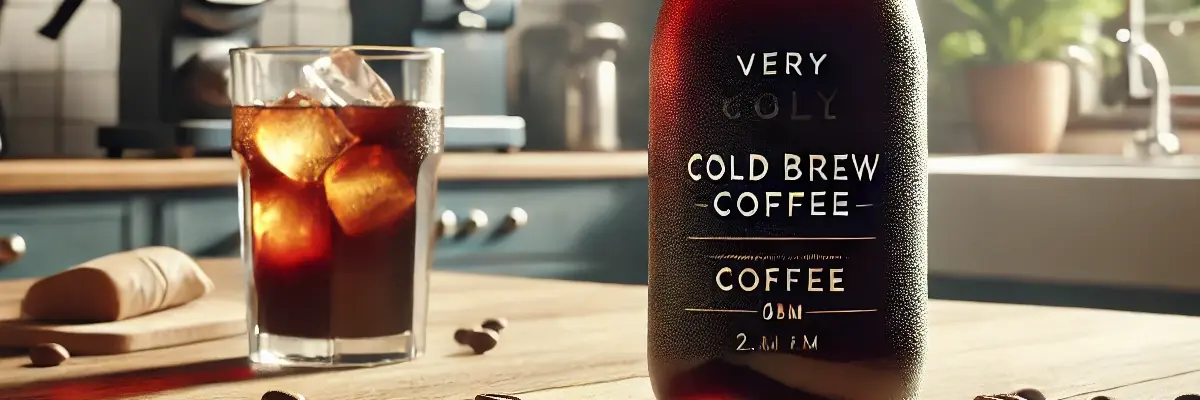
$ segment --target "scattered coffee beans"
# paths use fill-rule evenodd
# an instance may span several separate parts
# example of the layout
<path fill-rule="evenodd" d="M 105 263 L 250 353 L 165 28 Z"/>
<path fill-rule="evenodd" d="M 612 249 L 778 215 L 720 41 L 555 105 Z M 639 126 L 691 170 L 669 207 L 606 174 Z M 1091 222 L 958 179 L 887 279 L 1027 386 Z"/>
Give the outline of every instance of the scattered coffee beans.
<path fill-rule="evenodd" d="M 1025 400 L 1046 400 L 1045 394 L 1036 389 L 1030 388 L 1027 388 L 1016 391 L 1015 394 Z"/>
<path fill-rule="evenodd" d="M 38 367 L 51 367 L 60 365 L 63 362 L 70 358 L 69 352 L 62 346 L 56 343 L 44 343 L 33 346 L 29 350 L 29 357 L 32 365 Z"/>
<path fill-rule="evenodd" d="M 1186 394 L 1184 395 L 1179 396 L 1174 400 L 1200 400 L 1200 394 Z"/>
<path fill-rule="evenodd" d="M 261 400 L 305 400 L 304 396 L 297 394 L 281 391 L 272 390 L 267 392 L 262 396 Z"/>
<path fill-rule="evenodd" d="M 510 395 L 498 394 L 482 394 L 476 396 L 474 400 L 522 400 L 515 396 Z"/>
<path fill-rule="evenodd" d="M 472 329 L 468 329 L 462 328 L 455 331 L 454 338 L 457 343 L 471 347 L 476 354 L 482 354 L 495 348 L 499 340 L 499 332 L 505 329 L 508 325 L 508 321 L 504 318 L 488 318 L 482 322 L 480 328 Z"/>
<path fill-rule="evenodd" d="M 469 329 L 461 328 L 456 330 L 454 334 L 454 340 L 458 343 L 463 345 L 467 345 L 469 337 L 472 331 Z"/>
<path fill-rule="evenodd" d="M 482 354 L 495 348 L 499 340 L 499 333 L 490 329 L 480 329 L 482 330 L 471 331 L 467 339 L 467 345 L 477 354 Z"/>
<path fill-rule="evenodd" d="M 503 331 L 508 325 L 508 321 L 504 318 L 489 318 L 484 321 L 481 325 L 482 328 L 489 329 L 499 332 Z"/>

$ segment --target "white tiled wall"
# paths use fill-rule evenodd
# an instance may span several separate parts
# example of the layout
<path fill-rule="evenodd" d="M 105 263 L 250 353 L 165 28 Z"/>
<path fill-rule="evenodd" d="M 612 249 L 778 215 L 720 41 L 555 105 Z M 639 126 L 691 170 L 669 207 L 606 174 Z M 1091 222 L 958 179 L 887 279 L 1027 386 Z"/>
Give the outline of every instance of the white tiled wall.
<path fill-rule="evenodd" d="M 98 157 L 103 151 L 96 147 L 96 127 L 117 122 L 117 80 L 120 22 L 119 8 L 110 0 L 87 0 L 56 41 L 41 37 L 37 32 L 56 10 L 61 0 L 8 0 L 0 11 L 0 103 L 4 108 L 8 130 L 8 142 L 4 144 L 12 157 Z M 261 24 L 263 45 L 311 44 L 316 45 L 348 44 L 350 40 L 350 21 L 346 0 L 271 0 Z"/>

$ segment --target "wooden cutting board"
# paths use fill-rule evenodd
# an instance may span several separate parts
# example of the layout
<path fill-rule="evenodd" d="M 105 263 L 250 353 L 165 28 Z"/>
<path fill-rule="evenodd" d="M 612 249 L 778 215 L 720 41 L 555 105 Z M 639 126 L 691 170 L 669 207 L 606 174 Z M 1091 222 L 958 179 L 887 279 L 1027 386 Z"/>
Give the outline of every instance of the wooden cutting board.
<path fill-rule="evenodd" d="M 180 345 L 240 335 L 246 331 L 245 291 L 239 280 L 227 279 L 228 271 L 213 271 L 203 267 L 210 277 L 221 282 L 211 294 L 182 306 L 121 321 L 103 323 L 59 325 L 20 320 L 20 302 L 28 288 L 35 281 L 31 279 L 4 282 L 4 290 L 0 290 L 0 348 L 25 348 L 38 343 L 51 342 L 61 344 L 74 355 L 97 355 L 118 354 Z"/>

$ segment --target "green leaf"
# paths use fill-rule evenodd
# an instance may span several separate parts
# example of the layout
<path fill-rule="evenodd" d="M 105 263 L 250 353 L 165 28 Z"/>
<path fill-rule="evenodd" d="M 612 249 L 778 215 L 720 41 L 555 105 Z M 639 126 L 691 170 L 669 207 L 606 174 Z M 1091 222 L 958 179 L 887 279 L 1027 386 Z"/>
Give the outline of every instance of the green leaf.
<path fill-rule="evenodd" d="M 1095 50 L 1106 57 L 1118 57 L 1121 53 L 1121 45 L 1116 41 L 1107 37 L 1102 37 L 1091 45 Z"/>
<path fill-rule="evenodd" d="M 951 0 L 951 2 L 959 11 L 965 15 L 978 21 L 986 21 L 987 19 L 982 9 L 972 0 Z"/>
<path fill-rule="evenodd" d="M 1120 15 L 1125 9 L 1127 0 L 947 0 L 973 21 L 974 25 L 972 33 L 958 32 L 947 35 L 942 44 L 946 53 L 945 59 L 958 61 L 984 56 L 991 62 L 1009 63 L 1059 58 L 1065 46 L 1076 44 L 1089 45 L 1095 40 L 1089 37 L 1085 39 L 1085 29 L 1095 26 L 1094 22 Z M 984 52 L 966 50 L 981 46 Z M 1185 0 L 1196 2 L 1200 5 L 1200 0 Z M 984 43 L 974 43 L 977 39 Z"/>
<path fill-rule="evenodd" d="M 940 42 L 939 53 L 943 62 L 948 65 L 961 63 L 967 61 L 980 58 L 987 53 L 987 46 L 980 32 L 973 30 L 953 32 L 945 36 Z"/>
<path fill-rule="evenodd" d="M 1003 61 L 1010 62 L 1028 61 L 1021 54 L 1028 51 L 1022 40 L 1024 35 L 1024 21 L 1020 18 L 1013 18 L 1009 20 L 1009 35 L 1007 44 L 1009 49 L 1007 53 L 1009 59 Z"/>
<path fill-rule="evenodd" d="M 999 34 L 1004 30 L 1008 20 L 1007 16 L 998 5 L 995 0 L 976 0 L 976 4 L 981 13 L 982 17 L 981 23 L 992 30 L 994 34 Z M 978 4 L 981 1 L 982 5 Z"/>
<path fill-rule="evenodd" d="M 1095 16 L 1104 19 L 1115 17 L 1123 13 L 1126 5 L 1126 0 L 1081 0 L 1077 9 L 1080 11 L 1090 13 Z"/>
<path fill-rule="evenodd" d="M 1046 31 L 1050 28 L 1043 24 L 1028 24 L 1024 26 L 1022 38 L 1017 50 L 1016 59 L 1020 61 L 1030 61 L 1040 59 L 1044 52 L 1046 39 L 1050 34 Z"/>
<path fill-rule="evenodd" d="M 1055 0 L 1016 0 L 1008 7 L 1008 15 L 1023 20 L 1026 26 L 1037 26 L 1045 15 L 1050 3 Z"/>
<path fill-rule="evenodd" d="M 1017 0 L 984 0 L 989 1 L 994 5 L 993 8 L 998 15 L 1012 15 L 1010 9 Z"/>

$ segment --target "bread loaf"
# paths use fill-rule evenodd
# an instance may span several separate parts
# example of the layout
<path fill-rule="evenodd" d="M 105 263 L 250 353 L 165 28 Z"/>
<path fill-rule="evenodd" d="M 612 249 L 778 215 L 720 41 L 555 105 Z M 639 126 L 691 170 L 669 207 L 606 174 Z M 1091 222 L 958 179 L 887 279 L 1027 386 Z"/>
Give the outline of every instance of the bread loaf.
<path fill-rule="evenodd" d="M 185 304 L 213 291 L 213 283 L 192 258 L 180 251 L 169 247 L 147 247 L 100 257 L 38 281 L 29 289 L 22 302 L 22 312 L 25 318 L 46 321 L 77 322 L 108 322 L 121 320 Z"/>

